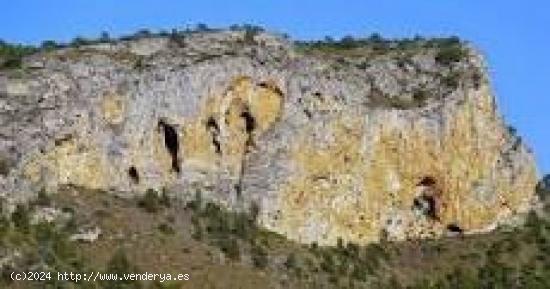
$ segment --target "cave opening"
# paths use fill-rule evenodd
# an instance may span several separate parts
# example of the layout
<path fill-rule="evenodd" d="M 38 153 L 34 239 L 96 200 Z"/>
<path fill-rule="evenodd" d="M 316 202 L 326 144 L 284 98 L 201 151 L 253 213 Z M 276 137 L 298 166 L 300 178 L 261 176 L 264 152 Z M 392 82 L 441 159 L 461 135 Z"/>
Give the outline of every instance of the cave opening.
<path fill-rule="evenodd" d="M 248 109 L 246 109 L 241 113 L 240 117 L 244 119 L 245 123 L 245 129 L 248 134 L 251 134 L 256 127 L 256 121 Z"/>
<path fill-rule="evenodd" d="M 431 195 L 426 195 L 424 194 L 415 198 L 413 201 L 413 210 L 418 213 L 433 220 L 439 220 L 437 205 L 437 202 L 435 197 Z"/>
<path fill-rule="evenodd" d="M 429 176 L 426 176 L 425 178 L 424 176 L 418 184 L 418 186 L 422 186 L 431 187 L 436 185 L 436 181 L 433 177 Z"/>
<path fill-rule="evenodd" d="M 158 124 L 162 130 L 164 134 L 164 140 L 165 146 L 171 156 L 172 160 L 172 167 L 173 171 L 179 173 L 180 169 L 178 159 L 179 144 L 178 135 L 175 128 L 172 125 L 168 124 L 161 119 Z"/>
<path fill-rule="evenodd" d="M 209 130 L 211 134 L 212 138 L 212 143 L 214 147 L 217 154 L 221 154 L 221 144 L 219 140 L 220 129 L 218 124 L 215 119 L 211 116 L 212 117 L 209 117 L 206 124 L 207 130 Z"/>
<path fill-rule="evenodd" d="M 441 193 L 437 186 L 437 182 L 435 178 L 431 176 L 425 176 L 417 183 L 417 187 L 419 191 L 416 198 L 414 198 L 412 208 L 417 214 L 428 218 L 432 220 L 438 221 L 440 212 L 441 200 L 440 201 Z"/>
<path fill-rule="evenodd" d="M 140 183 L 139 182 L 139 174 L 135 166 L 130 166 L 128 170 L 128 174 L 131 180 L 136 184 Z"/>
<path fill-rule="evenodd" d="M 455 234 L 461 234 L 463 233 L 463 229 L 461 227 L 454 223 L 450 223 L 452 224 L 448 224 L 447 227 L 448 232 Z"/>
<path fill-rule="evenodd" d="M 219 132 L 219 127 L 214 117 L 210 116 L 207 120 L 207 121 L 206 125 L 208 129 L 213 129 L 214 131 Z"/>
<path fill-rule="evenodd" d="M 245 146 L 246 146 L 246 150 L 248 151 L 251 145 L 252 147 L 253 143 L 253 131 L 255 130 L 256 126 L 256 120 L 252 114 L 250 112 L 248 108 L 245 108 L 240 115 L 240 117 L 244 119 L 245 125 L 245 131 L 248 137 L 247 138 Z"/>

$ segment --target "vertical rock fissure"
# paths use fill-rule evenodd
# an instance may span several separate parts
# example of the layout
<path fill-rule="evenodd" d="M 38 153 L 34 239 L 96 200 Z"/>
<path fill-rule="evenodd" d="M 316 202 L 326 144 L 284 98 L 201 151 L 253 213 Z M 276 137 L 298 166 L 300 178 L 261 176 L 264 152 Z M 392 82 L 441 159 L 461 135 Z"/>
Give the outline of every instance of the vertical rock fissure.
<path fill-rule="evenodd" d="M 221 148 L 221 144 L 219 139 L 220 131 L 219 125 L 213 117 L 209 117 L 206 124 L 207 129 L 210 133 L 212 138 L 212 143 L 214 147 L 217 154 L 221 154 L 222 153 Z"/>
<path fill-rule="evenodd" d="M 253 132 L 256 127 L 256 121 L 252 114 L 250 112 L 248 107 L 246 107 L 241 114 L 240 117 L 244 120 L 245 124 L 245 131 L 247 135 L 247 140 L 245 144 L 246 148 L 247 151 L 251 145 L 252 147 L 253 141 Z"/>
<path fill-rule="evenodd" d="M 180 171 L 179 163 L 178 159 L 179 147 L 179 142 L 178 135 L 174 127 L 168 124 L 161 119 L 159 122 L 159 127 L 162 131 L 164 135 L 164 140 L 165 146 L 171 156 L 172 160 L 172 171 L 179 173 Z"/>
<path fill-rule="evenodd" d="M 245 107 L 240 115 L 241 118 L 243 118 L 245 125 L 245 130 L 247 137 L 247 139 L 245 143 L 245 147 L 241 162 L 240 170 L 237 184 L 235 187 L 236 192 L 238 197 L 240 197 L 242 192 L 242 188 L 245 171 L 246 163 L 247 156 L 250 151 L 250 149 L 253 145 L 253 133 L 256 127 L 256 120 L 250 112 L 249 108 Z"/>

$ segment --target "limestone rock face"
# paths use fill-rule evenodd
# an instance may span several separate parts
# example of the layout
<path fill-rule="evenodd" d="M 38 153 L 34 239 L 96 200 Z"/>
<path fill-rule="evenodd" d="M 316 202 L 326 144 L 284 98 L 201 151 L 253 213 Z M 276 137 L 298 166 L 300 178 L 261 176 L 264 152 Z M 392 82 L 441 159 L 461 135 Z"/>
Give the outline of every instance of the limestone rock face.
<path fill-rule="evenodd" d="M 404 61 L 399 51 L 361 56 L 344 56 L 303 53 L 286 40 L 269 34 L 258 34 L 251 44 L 241 31 L 189 34 L 177 39 L 155 37 L 100 45 L 64 49 L 31 56 L 28 63 L 43 63 L 23 75 L 0 74 L 0 157 L 2 164 L 0 183 L 4 197 L 14 202 L 27 199 L 40 189 L 54 193 L 60 186 L 69 185 L 128 194 L 139 194 L 150 188 L 167 191 L 186 200 L 198 193 L 233 210 L 245 210 L 253 204 L 260 208 L 258 222 L 269 229 L 303 243 L 335 244 L 338 238 L 359 243 L 377 242 L 382 238 L 399 240 L 443 235 L 448 230 L 471 232 L 487 230 L 511 216 L 528 210 L 533 201 L 537 175 L 532 154 L 507 128 L 498 112 L 481 58 L 473 49 L 465 47 L 469 55 L 463 60 L 444 65 L 436 61 L 436 51 L 426 49 L 407 54 Z"/>

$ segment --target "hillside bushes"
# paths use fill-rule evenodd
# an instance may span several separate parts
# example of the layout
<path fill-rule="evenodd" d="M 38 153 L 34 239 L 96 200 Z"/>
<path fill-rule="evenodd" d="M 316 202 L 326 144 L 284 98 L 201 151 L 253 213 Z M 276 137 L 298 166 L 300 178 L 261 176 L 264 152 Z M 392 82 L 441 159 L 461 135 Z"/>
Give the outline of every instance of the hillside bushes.
<path fill-rule="evenodd" d="M 548 174 L 538 183 L 536 188 L 536 192 L 541 201 L 545 202 L 549 202 L 550 200 L 550 174 Z"/>
<path fill-rule="evenodd" d="M 446 45 L 441 47 L 440 47 L 434 59 L 439 63 L 443 65 L 449 65 L 456 62 L 460 61 L 466 57 L 467 53 L 463 46 L 459 43 L 450 43 Z"/>
<path fill-rule="evenodd" d="M 19 68 L 22 62 L 22 58 L 27 55 L 33 53 L 38 50 L 34 47 L 25 45 L 15 44 L 11 44 L 0 40 L 0 69 L 10 69 Z"/>

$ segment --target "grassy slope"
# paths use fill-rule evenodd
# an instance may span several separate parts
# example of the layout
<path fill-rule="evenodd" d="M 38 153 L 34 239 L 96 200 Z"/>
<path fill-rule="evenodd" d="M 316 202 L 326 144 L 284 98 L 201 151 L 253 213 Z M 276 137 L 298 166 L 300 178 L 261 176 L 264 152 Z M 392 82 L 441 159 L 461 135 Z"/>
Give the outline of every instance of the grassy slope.
<path fill-rule="evenodd" d="M 123 200 L 104 193 L 69 189 L 54 196 L 52 201 L 41 201 L 74 213 L 74 217 L 63 226 L 39 225 L 27 225 L 23 212 L 15 215 L 13 224 L 3 225 L 1 238 L 4 249 L 17 248 L 23 257 L 18 258 L 14 268 L 5 268 L 5 272 L 15 269 L 28 269 L 37 264 L 44 264 L 52 271 L 88 272 L 93 270 L 126 272 L 189 273 L 192 280 L 182 283 L 145 284 L 123 283 L 83 283 L 77 284 L 52 282 L 46 287 L 44 283 L 9 283 L 4 276 L 0 288 L 241 288 L 524 288 L 550 288 L 550 221 L 532 215 L 524 228 L 501 230 L 485 235 L 374 245 L 364 247 L 343 243 L 333 248 L 300 245 L 255 227 L 251 215 L 225 212 L 216 206 L 197 202 L 185 204 L 152 195 L 140 200 Z M 103 232 L 99 240 L 92 243 L 78 243 L 67 241 L 68 235 L 81 226 L 99 225 Z M 115 261 L 116 252 L 123 252 L 128 264 Z"/>

